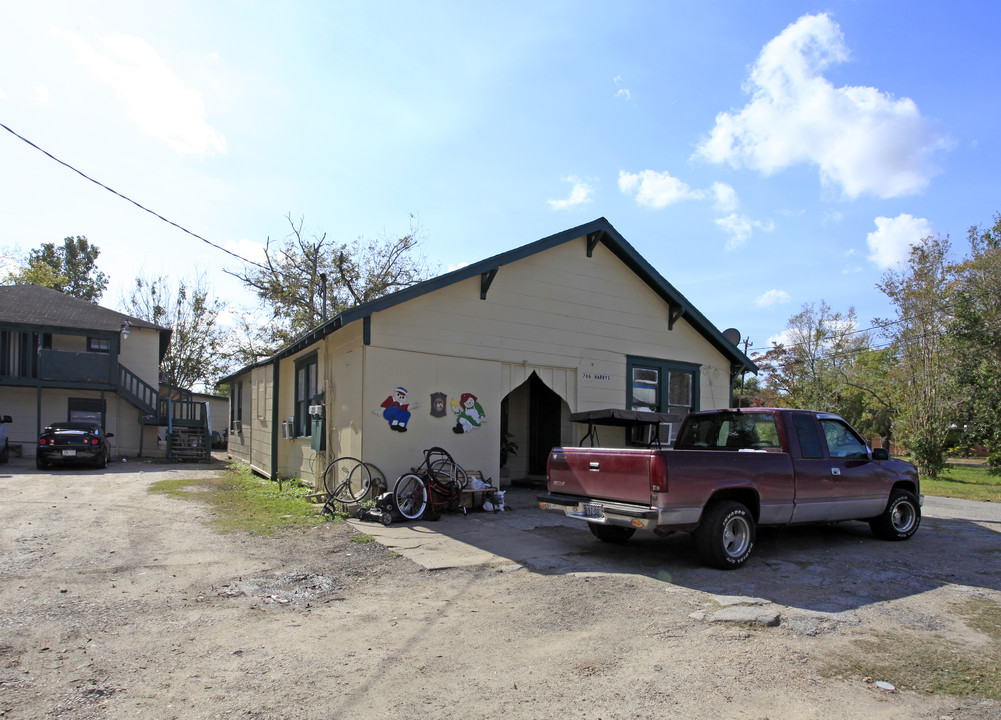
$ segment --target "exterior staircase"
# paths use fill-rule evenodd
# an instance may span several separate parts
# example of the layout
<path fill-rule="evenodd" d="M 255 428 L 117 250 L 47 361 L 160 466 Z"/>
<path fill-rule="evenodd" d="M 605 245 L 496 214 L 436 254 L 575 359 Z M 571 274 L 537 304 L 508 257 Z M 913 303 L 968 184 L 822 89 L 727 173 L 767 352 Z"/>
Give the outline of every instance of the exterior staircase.
<path fill-rule="evenodd" d="M 159 390 L 119 363 L 119 375 L 118 388 L 119 394 L 144 413 L 143 424 L 167 427 L 167 459 L 202 461 L 211 459 L 211 436 L 207 403 L 190 400 L 180 400 L 159 396 Z"/>
<path fill-rule="evenodd" d="M 180 461 L 203 461 L 210 456 L 210 449 L 207 445 L 207 436 L 197 428 L 189 427 L 182 427 L 168 434 L 168 458 Z"/>

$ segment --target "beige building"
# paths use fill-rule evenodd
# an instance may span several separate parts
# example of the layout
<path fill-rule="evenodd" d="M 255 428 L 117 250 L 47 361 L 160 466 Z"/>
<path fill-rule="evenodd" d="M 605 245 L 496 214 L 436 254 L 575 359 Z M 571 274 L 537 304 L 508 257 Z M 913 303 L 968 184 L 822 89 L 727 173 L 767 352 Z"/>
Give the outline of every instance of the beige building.
<path fill-rule="evenodd" d="M 757 371 L 752 362 L 659 274 L 606 220 L 600 219 L 466 267 L 340 314 L 278 353 L 223 380 L 231 385 L 229 453 L 268 477 L 296 477 L 319 484 L 326 464 L 342 455 L 359 458 L 378 466 L 392 487 L 396 477 L 421 462 L 423 448 L 442 446 L 467 470 L 478 470 L 502 486 L 514 479 L 544 475 L 547 455 L 554 445 L 577 443 L 587 428 L 569 422 L 571 412 L 605 408 L 649 409 L 671 414 L 671 422 L 660 427 L 662 438 L 671 440 L 688 411 L 730 406 L 732 379 L 743 370 Z M 612 428 L 602 433 L 603 445 L 627 445 L 639 439 Z M 508 440 L 511 452 L 501 453 L 502 440 Z"/>
<path fill-rule="evenodd" d="M 10 415 L 14 421 L 8 425 L 9 441 L 15 452 L 33 458 L 41 430 L 54 422 L 95 422 L 112 434 L 112 453 L 116 456 L 174 456 L 165 438 L 170 437 L 177 444 L 189 447 L 188 433 L 192 433 L 201 448 L 208 418 L 205 402 L 175 401 L 159 396 L 160 362 L 169 347 L 171 330 L 38 285 L 0 286 L 0 415 Z"/>

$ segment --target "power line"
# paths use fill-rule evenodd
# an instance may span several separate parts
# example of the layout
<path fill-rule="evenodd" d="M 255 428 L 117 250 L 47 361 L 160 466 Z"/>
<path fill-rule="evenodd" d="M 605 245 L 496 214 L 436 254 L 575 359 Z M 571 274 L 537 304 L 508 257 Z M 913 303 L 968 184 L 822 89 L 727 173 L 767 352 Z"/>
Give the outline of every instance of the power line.
<path fill-rule="evenodd" d="M 0 123 L 0 127 L 53 160 L 91 182 L 134 205 L 140 209 L 154 216 L 164 222 L 201 241 L 243 262 L 267 270 L 264 266 L 256 262 L 243 257 L 191 231 L 148 208 L 127 196 L 92 178 L 68 163 L 58 158 L 2 123 Z"/>

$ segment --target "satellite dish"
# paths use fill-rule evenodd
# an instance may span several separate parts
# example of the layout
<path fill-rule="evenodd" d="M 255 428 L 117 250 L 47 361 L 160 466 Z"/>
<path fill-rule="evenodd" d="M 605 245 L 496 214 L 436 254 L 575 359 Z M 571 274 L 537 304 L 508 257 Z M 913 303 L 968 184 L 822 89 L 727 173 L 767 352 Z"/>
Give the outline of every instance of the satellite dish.
<path fill-rule="evenodd" d="M 740 342 L 741 338 L 741 333 L 735 328 L 729 328 L 724 330 L 722 334 L 725 339 L 733 345 L 736 346 Z"/>

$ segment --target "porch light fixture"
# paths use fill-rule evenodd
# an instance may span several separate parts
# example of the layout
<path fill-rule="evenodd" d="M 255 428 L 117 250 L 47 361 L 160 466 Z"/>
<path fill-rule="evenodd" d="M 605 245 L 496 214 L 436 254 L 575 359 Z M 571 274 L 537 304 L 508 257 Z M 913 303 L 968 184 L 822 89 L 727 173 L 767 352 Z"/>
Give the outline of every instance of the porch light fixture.
<path fill-rule="evenodd" d="M 129 335 L 131 325 L 129 321 L 124 321 L 121 326 L 121 334 L 123 339 L 127 339 Z"/>

